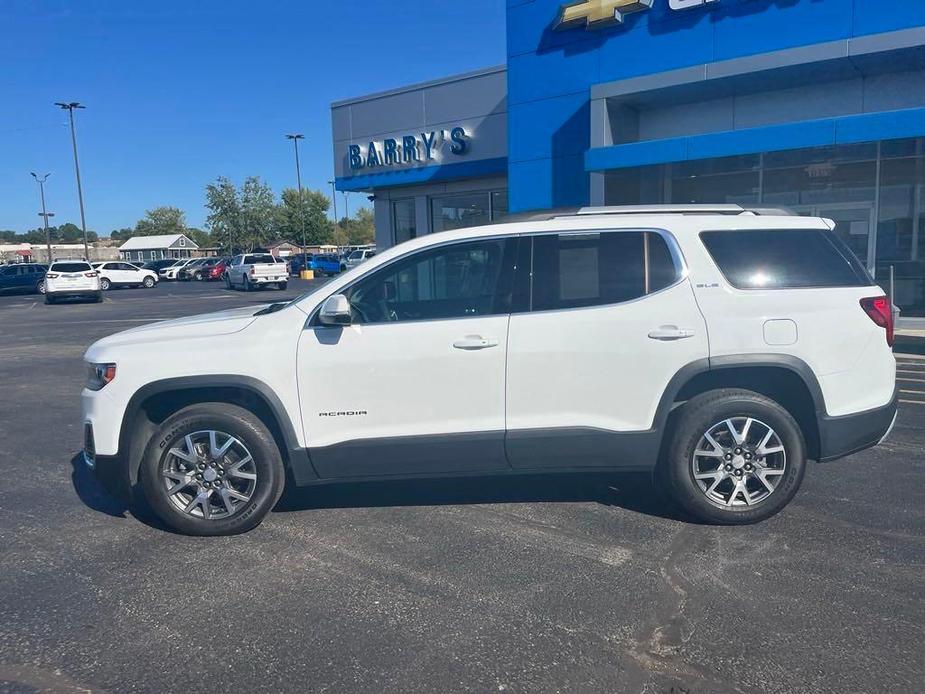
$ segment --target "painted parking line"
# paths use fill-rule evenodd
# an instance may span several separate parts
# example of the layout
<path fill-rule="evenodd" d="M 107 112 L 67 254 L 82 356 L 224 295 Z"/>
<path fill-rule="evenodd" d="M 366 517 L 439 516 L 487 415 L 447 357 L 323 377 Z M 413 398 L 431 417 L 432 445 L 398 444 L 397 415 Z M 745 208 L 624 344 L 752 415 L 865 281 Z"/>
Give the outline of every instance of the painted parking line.
<path fill-rule="evenodd" d="M 925 401 L 917 401 L 913 400 L 899 399 L 898 402 L 904 404 L 912 404 L 916 405 L 925 406 Z"/>

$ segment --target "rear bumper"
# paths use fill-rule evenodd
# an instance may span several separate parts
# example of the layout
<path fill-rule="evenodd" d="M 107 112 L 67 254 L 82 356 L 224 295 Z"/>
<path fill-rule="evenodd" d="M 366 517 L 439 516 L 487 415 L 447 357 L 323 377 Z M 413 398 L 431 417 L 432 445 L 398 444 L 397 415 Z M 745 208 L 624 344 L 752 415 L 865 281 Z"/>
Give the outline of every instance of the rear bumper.
<path fill-rule="evenodd" d="M 97 288 L 98 289 L 72 289 L 62 290 L 46 291 L 46 295 L 56 298 L 61 297 L 101 297 L 101 290 Z"/>
<path fill-rule="evenodd" d="M 829 462 L 877 445 L 890 433 L 895 422 L 898 404 L 898 393 L 894 391 L 893 399 L 885 406 L 858 413 L 835 417 L 824 416 L 819 418 L 820 446 L 820 462 Z"/>

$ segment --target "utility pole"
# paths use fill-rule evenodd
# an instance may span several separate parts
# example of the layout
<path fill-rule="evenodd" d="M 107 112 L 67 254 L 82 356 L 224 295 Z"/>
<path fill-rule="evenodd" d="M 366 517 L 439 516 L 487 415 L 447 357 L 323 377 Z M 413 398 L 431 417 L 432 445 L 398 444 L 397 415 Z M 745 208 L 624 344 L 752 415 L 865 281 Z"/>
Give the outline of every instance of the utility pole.
<path fill-rule="evenodd" d="M 298 141 L 306 138 L 301 134 L 287 134 L 286 138 L 293 141 L 295 152 L 295 159 L 297 176 L 299 203 L 299 211 L 302 239 L 302 252 L 305 253 L 306 243 L 304 216 L 303 193 L 301 181 Z"/>
<path fill-rule="evenodd" d="M 69 112 L 69 117 L 77 183 L 83 240 L 86 260 L 89 262 L 91 260 L 89 252 L 83 199 L 78 156 L 74 117 L 74 109 L 83 109 L 86 107 L 77 102 L 56 102 L 55 105 Z"/>
<path fill-rule="evenodd" d="M 47 251 L 47 263 L 51 265 L 52 257 L 51 243 L 48 218 L 54 216 L 54 213 L 47 213 L 44 192 L 44 183 L 51 174 L 49 172 L 40 178 L 36 173 L 30 172 L 39 185 L 41 198 L 42 212 L 38 215 L 43 217 Z"/>
<path fill-rule="evenodd" d="M 328 181 L 328 182 L 332 189 L 332 194 L 333 214 L 335 227 L 338 221 L 336 199 L 336 195 L 335 180 Z"/>

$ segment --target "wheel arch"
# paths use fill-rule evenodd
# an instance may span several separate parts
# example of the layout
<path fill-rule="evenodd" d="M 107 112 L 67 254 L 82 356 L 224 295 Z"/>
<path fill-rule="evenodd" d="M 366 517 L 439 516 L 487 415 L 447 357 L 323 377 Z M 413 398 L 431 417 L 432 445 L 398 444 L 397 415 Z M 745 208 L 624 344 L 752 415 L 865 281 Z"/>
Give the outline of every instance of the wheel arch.
<path fill-rule="evenodd" d="M 826 414 L 824 398 L 817 379 L 810 366 L 800 359 L 789 355 L 767 354 L 741 354 L 700 360 L 687 365 L 678 372 L 666 389 L 658 410 L 656 424 L 660 430 L 667 433 L 671 429 L 673 416 L 684 403 L 701 393 L 722 388 L 742 388 L 762 394 L 781 404 L 797 420 L 806 441 L 808 459 L 818 460 L 821 454 L 820 418 Z"/>
<path fill-rule="evenodd" d="M 125 411 L 120 432 L 118 457 L 125 462 L 129 485 L 134 487 L 138 479 L 138 473 L 147 443 L 159 425 L 174 413 L 187 406 L 209 402 L 236 404 L 253 413 L 267 426 L 278 446 L 287 470 L 300 479 L 316 477 L 304 449 L 300 445 L 291 419 L 275 392 L 266 384 L 255 378 L 237 375 L 208 375 L 165 379 L 146 384 L 133 395 Z"/>

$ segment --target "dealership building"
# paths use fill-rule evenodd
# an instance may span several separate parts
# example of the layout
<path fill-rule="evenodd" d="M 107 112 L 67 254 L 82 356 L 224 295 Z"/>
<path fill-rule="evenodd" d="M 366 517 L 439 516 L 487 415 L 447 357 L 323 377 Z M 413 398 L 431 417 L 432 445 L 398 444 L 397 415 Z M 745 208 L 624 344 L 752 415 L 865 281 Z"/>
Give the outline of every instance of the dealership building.
<path fill-rule="evenodd" d="M 833 218 L 838 232 L 884 287 L 890 287 L 904 318 L 925 322 L 925 0 L 582 0 L 564 3 L 553 0 L 507 0 L 507 64 L 339 102 L 331 105 L 337 189 L 365 193 L 374 201 L 377 246 L 387 247 L 426 233 L 498 221 L 510 213 L 571 206 L 678 203 L 730 203 L 788 207 L 799 213 Z"/>

